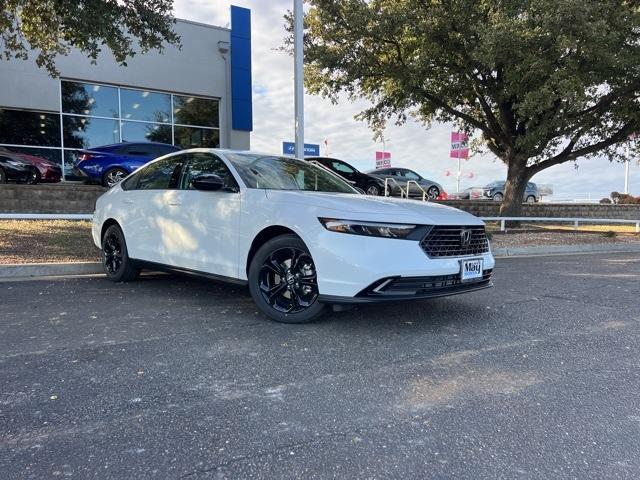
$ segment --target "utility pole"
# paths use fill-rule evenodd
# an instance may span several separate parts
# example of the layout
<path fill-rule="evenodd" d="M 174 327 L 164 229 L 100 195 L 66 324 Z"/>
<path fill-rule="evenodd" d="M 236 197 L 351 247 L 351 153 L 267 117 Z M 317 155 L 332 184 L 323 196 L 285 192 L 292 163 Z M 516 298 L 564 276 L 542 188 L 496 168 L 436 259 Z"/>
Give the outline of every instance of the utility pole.
<path fill-rule="evenodd" d="M 304 84 L 303 61 L 303 0 L 294 0 L 294 73 L 295 107 L 295 156 L 298 158 L 304 158 Z"/>

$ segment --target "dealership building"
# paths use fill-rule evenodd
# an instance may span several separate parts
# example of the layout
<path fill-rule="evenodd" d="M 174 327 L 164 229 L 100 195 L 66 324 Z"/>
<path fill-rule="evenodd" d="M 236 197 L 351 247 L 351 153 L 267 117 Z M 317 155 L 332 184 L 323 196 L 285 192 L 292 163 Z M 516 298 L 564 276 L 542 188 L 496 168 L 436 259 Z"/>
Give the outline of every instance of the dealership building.
<path fill-rule="evenodd" d="M 168 46 L 160 53 L 156 51 L 136 55 L 127 61 L 127 66 L 119 66 L 106 46 L 94 65 L 83 53 L 75 51 L 55 61 L 61 77 L 53 78 L 35 63 L 35 54 L 30 55 L 29 60 L 0 60 L 0 145 L 10 150 L 50 159 L 62 165 L 66 180 L 73 180 L 72 167 L 79 151 L 113 143 L 151 141 L 175 144 L 184 148 L 207 147 L 249 149 L 252 126 L 251 31 L 250 10 L 232 6 L 230 29 L 178 19 L 173 30 L 180 36 L 181 48 Z"/>

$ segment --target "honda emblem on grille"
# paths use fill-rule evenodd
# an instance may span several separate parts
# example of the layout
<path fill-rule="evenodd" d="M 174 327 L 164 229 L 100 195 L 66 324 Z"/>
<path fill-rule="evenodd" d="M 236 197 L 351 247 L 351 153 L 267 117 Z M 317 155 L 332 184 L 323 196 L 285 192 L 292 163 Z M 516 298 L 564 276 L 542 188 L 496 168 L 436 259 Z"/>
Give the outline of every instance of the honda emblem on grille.
<path fill-rule="evenodd" d="M 471 230 L 463 229 L 462 228 L 460 235 L 460 244 L 462 247 L 466 247 L 470 245 L 471 239 Z"/>

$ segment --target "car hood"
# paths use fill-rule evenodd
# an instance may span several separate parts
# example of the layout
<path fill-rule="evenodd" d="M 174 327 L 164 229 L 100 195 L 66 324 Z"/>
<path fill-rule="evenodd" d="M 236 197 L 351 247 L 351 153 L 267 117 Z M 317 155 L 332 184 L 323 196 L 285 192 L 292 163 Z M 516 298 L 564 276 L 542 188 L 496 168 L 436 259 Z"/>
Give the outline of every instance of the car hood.
<path fill-rule="evenodd" d="M 407 222 L 420 224 L 479 225 L 484 224 L 480 219 L 470 214 L 454 208 L 433 202 L 426 202 L 388 197 L 379 197 L 364 195 L 331 193 L 289 191 L 265 190 L 268 199 L 277 203 L 296 204 L 315 208 L 323 215 L 354 220 L 363 220 L 380 221 L 396 223 Z"/>

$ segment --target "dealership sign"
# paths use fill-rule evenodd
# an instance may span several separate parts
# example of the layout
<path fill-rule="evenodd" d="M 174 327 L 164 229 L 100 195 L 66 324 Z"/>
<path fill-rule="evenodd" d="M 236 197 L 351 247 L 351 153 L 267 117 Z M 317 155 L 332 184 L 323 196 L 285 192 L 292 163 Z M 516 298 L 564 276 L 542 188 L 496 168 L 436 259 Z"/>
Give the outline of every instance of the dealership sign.
<path fill-rule="evenodd" d="M 320 144 L 310 144 L 304 143 L 304 156 L 320 156 Z M 282 146 L 282 153 L 286 155 L 295 155 L 295 143 L 291 142 L 283 141 Z"/>
<path fill-rule="evenodd" d="M 468 159 L 469 155 L 468 136 L 466 133 L 458 132 L 451 132 L 451 144 L 450 157 L 453 158 L 464 159 Z"/>
<path fill-rule="evenodd" d="M 380 151 L 376 151 L 376 169 L 385 168 L 390 168 L 391 166 L 391 153 L 389 152 Z"/>

